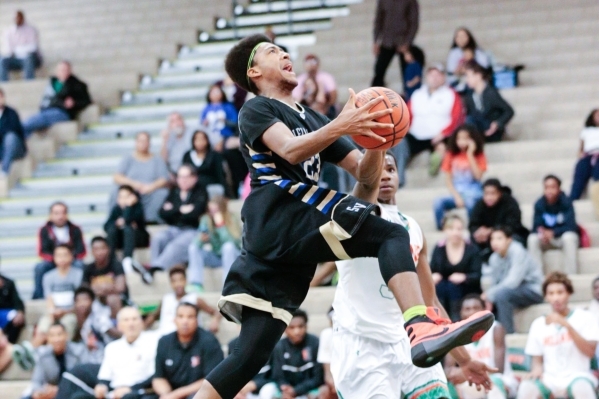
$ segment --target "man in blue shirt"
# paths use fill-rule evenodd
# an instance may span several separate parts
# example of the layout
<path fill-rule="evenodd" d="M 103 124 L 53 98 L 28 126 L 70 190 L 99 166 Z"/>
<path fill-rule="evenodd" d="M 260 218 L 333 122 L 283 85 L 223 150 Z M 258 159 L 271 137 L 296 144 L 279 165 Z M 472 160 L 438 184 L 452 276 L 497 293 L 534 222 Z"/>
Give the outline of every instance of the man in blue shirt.
<path fill-rule="evenodd" d="M 572 202 L 561 189 L 561 180 L 553 175 L 547 175 L 544 179 L 544 195 L 535 203 L 532 233 L 528 236 L 527 246 L 532 256 L 543 266 L 542 252 L 551 249 L 561 249 L 563 253 L 563 266 L 562 271 L 568 274 L 575 274 L 577 270 L 577 253 L 579 242 L 578 229 L 575 216 L 575 212 Z"/>

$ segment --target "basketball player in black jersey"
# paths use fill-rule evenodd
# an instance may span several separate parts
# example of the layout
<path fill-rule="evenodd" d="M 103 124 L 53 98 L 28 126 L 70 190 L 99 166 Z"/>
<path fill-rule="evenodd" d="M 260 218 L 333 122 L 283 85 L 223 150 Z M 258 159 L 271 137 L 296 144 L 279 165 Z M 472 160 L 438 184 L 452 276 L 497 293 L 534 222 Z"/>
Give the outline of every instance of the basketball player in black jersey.
<path fill-rule="evenodd" d="M 378 209 L 375 205 L 348 195 L 321 188 L 317 186 L 322 162 L 331 162 L 347 170 L 363 185 L 377 184 L 379 166 L 384 160 L 385 151 L 368 150 L 363 155 L 346 136 L 360 134 L 378 138 L 370 129 L 393 127 L 372 120 L 392 112 L 388 109 L 369 114 L 370 108 L 382 100 L 378 98 L 360 107 L 355 106 L 355 93 L 350 90 L 350 98 L 339 116 L 333 121 L 294 102 L 291 93 L 297 82 L 289 56 L 263 35 L 254 35 L 241 40 L 229 53 L 225 62 L 226 71 L 235 83 L 257 95 L 243 106 L 238 117 L 242 153 L 250 171 L 252 190 L 242 209 L 244 223 L 243 252 L 233 265 L 226 279 L 219 305 L 220 311 L 229 319 L 242 324 L 238 349 L 208 375 L 195 399 L 231 399 L 252 379 L 266 362 L 291 318 L 291 313 L 300 306 L 306 295 L 317 264 L 321 262 L 362 257 L 378 257 L 380 272 L 404 313 L 405 326 L 411 341 L 413 363 L 418 366 L 429 367 L 436 363 L 451 349 L 471 342 L 474 336 L 483 334 L 492 325 L 494 318 L 489 312 L 481 312 L 460 323 L 450 324 L 440 319 L 436 309 L 425 307 L 409 245 L 409 235 L 403 227 L 386 221 L 376 215 Z"/>

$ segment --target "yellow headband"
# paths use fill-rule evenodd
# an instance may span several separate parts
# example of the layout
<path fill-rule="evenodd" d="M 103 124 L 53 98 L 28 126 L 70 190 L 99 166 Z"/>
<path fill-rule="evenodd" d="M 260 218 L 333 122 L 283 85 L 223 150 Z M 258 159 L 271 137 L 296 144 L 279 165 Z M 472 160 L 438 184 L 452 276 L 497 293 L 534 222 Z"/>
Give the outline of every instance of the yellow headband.
<path fill-rule="evenodd" d="M 248 84 L 248 86 L 251 86 L 250 78 L 248 74 L 247 76 L 247 72 L 252 66 L 253 60 L 256 53 L 259 47 L 263 44 L 269 44 L 269 42 L 260 42 L 254 47 L 249 57 L 246 72 L 246 77 Z"/>

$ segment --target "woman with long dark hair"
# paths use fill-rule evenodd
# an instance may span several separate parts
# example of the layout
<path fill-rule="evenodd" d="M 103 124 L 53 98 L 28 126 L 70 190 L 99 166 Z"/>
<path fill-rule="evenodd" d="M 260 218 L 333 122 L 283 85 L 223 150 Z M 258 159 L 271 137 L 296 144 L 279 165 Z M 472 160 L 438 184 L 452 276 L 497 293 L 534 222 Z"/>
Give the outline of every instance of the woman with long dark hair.
<path fill-rule="evenodd" d="M 484 68 L 489 68 L 491 63 L 489 57 L 486 52 L 479 47 L 478 44 L 470 30 L 464 27 L 460 27 L 455 32 L 450 51 L 448 55 L 446 68 L 448 76 L 448 83 L 459 91 L 462 91 L 466 89 L 463 79 L 465 72 L 465 65 L 471 61 L 475 61 Z"/>
<path fill-rule="evenodd" d="M 226 184 L 223 168 L 223 160 L 221 154 L 213 150 L 209 140 L 208 134 L 202 130 L 196 130 L 192 136 L 191 149 L 185 153 L 182 160 L 182 164 L 188 164 L 193 165 L 196 169 L 198 177 L 198 182 L 206 187 L 212 185 L 220 185 L 224 188 Z"/>

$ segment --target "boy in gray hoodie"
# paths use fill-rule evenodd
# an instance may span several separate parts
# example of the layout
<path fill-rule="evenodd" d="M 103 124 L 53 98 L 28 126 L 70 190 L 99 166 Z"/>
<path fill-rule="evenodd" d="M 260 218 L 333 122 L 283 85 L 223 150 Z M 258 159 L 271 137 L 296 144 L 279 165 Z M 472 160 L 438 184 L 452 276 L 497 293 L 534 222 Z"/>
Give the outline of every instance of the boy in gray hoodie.
<path fill-rule="evenodd" d="M 543 275 L 542 268 L 519 242 L 513 240 L 511 228 L 507 227 L 496 227 L 491 234 L 491 246 L 493 253 L 488 261 L 491 272 L 492 286 L 483 293 L 482 298 L 496 308 L 496 319 L 505 329 L 507 333 L 515 333 L 513 317 L 514 308 L 523 308 L 535 304 L 541 303 L 543 299 L 541 286 L 543 281 Z"/>

